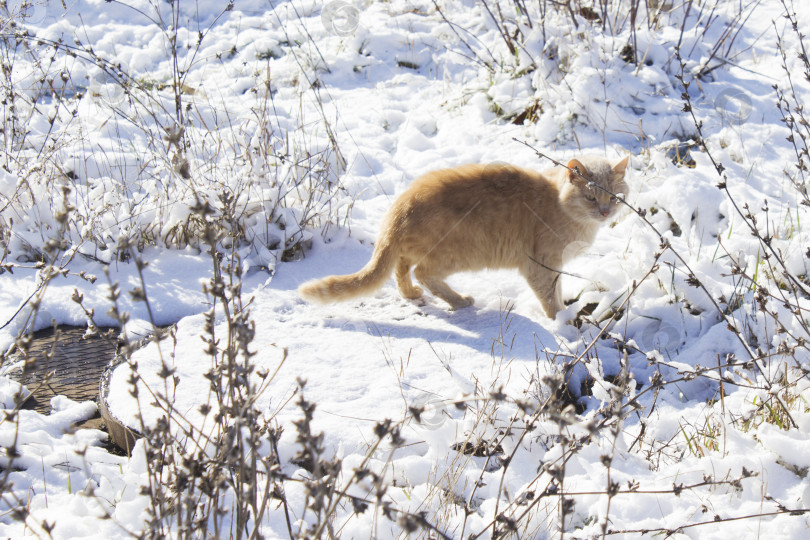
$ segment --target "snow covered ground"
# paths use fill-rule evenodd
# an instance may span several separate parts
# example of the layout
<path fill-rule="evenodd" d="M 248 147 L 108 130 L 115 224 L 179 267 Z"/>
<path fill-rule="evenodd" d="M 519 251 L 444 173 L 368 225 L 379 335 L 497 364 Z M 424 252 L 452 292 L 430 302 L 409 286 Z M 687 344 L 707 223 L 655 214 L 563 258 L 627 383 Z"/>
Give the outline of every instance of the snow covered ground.
<path fill-rule="evenodd" d="M 26 328 L 86 323 L 86 312 L 72 298 L 77 290 L 98 325 L 111 325 L 109 282 L 117 283 L 130 337 L 146 336 L 156 325 L 177 324 L 174 338 L 145 346 L 113 374 L 108 405 L 130 427 L 155 426 L 165 411 L 149 392 L 168 394 L 174 413 L 203 433 L 211 428 L 211 357 L 203 352 L 212 297 L 203 291 L 214 273 L 198 209 L 203 201 L 211 205 L 211 220 L 229 233 L 217 247 L 239 254 L 243 298 L 256 325 L 250 364 L 269 377 L 256 405 L 270 425 L 282 429 L 277 443 L 286 503 L 273 499 L 256 527 L 269 539 L 316 524 L 297 438 L 299 379 L 315 408 L 312 428 L 323 433 L 324 454 L 340 459 L 339 487 L 347 496 L 333 511 L 331 525 L 343 538 L 404 536 L 412 524 L 421 536 L 493 538 L 511 532 L 517 537 L 600 538 L 605 528 L 625 537 L 673 531 L 672 538 L 805 538 L 808 526 L 810 417 L 805 280 L 808 210 L 791 176 L 803 184 L 774 84 L 803 104 L 810 96 L 797 37 L 780 2 L 646 2 L 634 29 L 627 15 L 630 2 L 617 2 L 603 28 L 596 1 L 572 16 L 539 2 L 520 11 L 523 2 L 424 1 L 342 2 L 240 0 L 235 2 L 84 1 L 39 3 L 7 2 L 13 19 L 3 19 L 5 95 L 19 94 L 4 110 L 5 149 L 0 194 L 0 344 L 5 350 Z M 371 297 L 320 307 L 299 300 L 295 288 L 306 279 L 358 270 L 369 259 L 382 216 L 398 193 L 420 174 L 442 166 L 503 161 L 540 170 L 551 166 L 522 141 L 559 160 L 593 152 L 617 160 L 630 153 L 628 204 L 645 212 L 646 222 L 628 208 L 566 270 L 561 290 L 572 303 L 551 321 L 517 272 L 496 271 L 454 275 L 451 285 L 476 299 L 475 307 L 452 312 L 439 299 L 403 300 L 392 281 Z M 59 537 L 123 537 L 144 530 L 151 502 L 144 494 L 154 457 L 141 441 L 127 460 L 101 450 L 102 432 L 67 429 L 96 408 L 57 397 L 48 417 L 24 410 L 0 424 L 2 446 L 18 451 L 7 470 L 0 535 Z M 564 373 L 579 400 L 579 414 L 562 413 L 548 386 Z M 677 78 L 683 73 L 691 106 L 711 153 L 691 145 L 691 168 L 672 161 L 698 133 Z M 388 419 L 401 430 L 402 445 L 375 434 L 375 425 Z M 750 234 L 742 206 L 747 203 L 767 242 Z M 212 326 L 215 336 L 227 336 L 227 320 L 219 305 Z M 14 382 L 4 379 L 0 397 L 13 410 Z M 378 500 L 379 483 L 356 475 L 357 469 L 373 471 L 388 488 Z M 796 2 L 798 25 L 810 29 L 810 10 Z M 727 190 L 722 190 L 712 158 L 725 167 Z M 131 366 L 137 364 L 140 392 L 133 398 Z M 758 308 L 770 289 L 769 314 Z M 12 38 L 23 27 L 38 37 Z M 177 377 L 168 388 L 164 365 Z M 265 440 L 257 455 L 274 452 Z"/>

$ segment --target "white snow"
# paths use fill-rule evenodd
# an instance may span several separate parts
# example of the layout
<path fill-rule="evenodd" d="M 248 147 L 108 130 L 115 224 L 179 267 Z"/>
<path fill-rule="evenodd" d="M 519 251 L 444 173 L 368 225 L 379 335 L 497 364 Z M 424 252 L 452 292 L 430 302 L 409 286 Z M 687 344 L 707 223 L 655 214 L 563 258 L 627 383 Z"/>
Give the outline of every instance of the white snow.
<path fill-rule="evenodd" d="M 692 12 L 681 37 L 682 7 L 631 33 L 628 20 L 616 35 L 579 15 L 576 30 L 567 12 L 550 9 L 542 28 L 535 2 L 519 26 L 525 44 L 513 55 L 481 3 L 410 0 L 347 3 L 236 1 L 231 11 L 215 1 L 184 2 L 175 27 L 168 2 L 77 0 L 30 7 L 25 24 L 39 37 L 77 46 L 78 56 L 11 49 L 14 80 L 36 103 L 22 150 L 5 145 L 20 160 L 0 170 L 0 262 L 15 265 L 0 276 L 0 345 L 5 351 L 21 331 L 59 324 L 86 325 L 86 313 L 71 297 L 78 290 L 98 325 L 111 325 L 109 283 L 117 283 L 130 337 L 140 338 L 156 325 L 176 324 L 176 341 L 152 342 L 134 354 L 141 391 L 133 398 L 129 363 L 116 368 L 110 386 L 109 407 L 128 426 L 154 425 L 164 412 L 150 403 L 164 388 L 163 362 L 177 371 L 171 406 L 196 428 L 212 429 L 200 405 L 210 401 L 210 359 L 201 340 L 212 298 L 203 291 L 214 270 L 205 246 L 184 231 L 201 231 L 193 209 L 199 198 L 222 210 L 221 193 L 230 193 L 247 245 L 221 239 L 222 253 L 233 247 L 243 262 L 242 293 L 256 327 L 251 364 L 272 376 L 257 405 L 282 433 L 278 443 L 282 471 L 290 478 L 309 477 L 296 463 L 297 380 L 302 378 L 327 454 L 340 458 L 343 482 L 364 466 L 390 484 L 384 499 L 401 512 L 421 513 L 448 537 L 491 536 L 496 512 L 520 521 L 519 537 L 558 537 L 560 497 L 549 493 L 554 465 L 564 461 L 564 492 L 575 501 L 565 521 L 566 538 L 602 537 L 601 521 L 633 538 L 643 530 L 680 529 L 672 538 L 805 538 L 810 520 L 781 510 L 810 509 L 808 351 L 800 344 L 793 357 L 783 351 L 810 337 L 790 308 L 770 300 L 785 329 L 758 311 L 750 283 L 731 273 L 733 261 L 771 291 L 779 290 L 762 248 L 732 204 L 748 204 L 795 276 L 805 276 L 809 214 L 784 171 L 795 173 L 796 156 L 777 107 L 773 84 L 788 88 L 776 43 L 781 35 L 799 102 L 810 98 L 797 55 L 800 45 L 778 2 L 759 3 L 727 51 L 731 61 L 696 80 L 695 73 L 718 62 L 711 52 L 740 3 L 719 1 L 711 20 Z M 559 160 L 594 152 L 615 160 L 630 153 L 628 197 L 688 265 L 666 250 L 650 273 L 661 239 L 628 209 L 565 269 L 562 297 L 576 300 L 551 321 L 516 271 L 455 274 L 449 283 L 477 300 L 474 307 L 453 312 L 431 295 L 417 302 L 401 299 L 392 280 L 370 297 L 333 305 L 307 305 L 295 288 L 307 279 L 356 271 L 368 261 L 384 212 L 414 178 L 436 168 L 501 161 L 538 169 L 551 167 L 520 140 Z M 0 537 L 43 536 L 42 522 L 53 524 L 53 538 L 123 538 L 143 530 L 147 514 L 148 451 L 140 440 L 129 459 L 102 450 L 103 432 L 69 427 L 95 413 L 95 405 L 56 397 L 47 417 L 24 409 L 0 422 L 0 445 L 16 447 L 0 508 Z M 543 383 L 582 354 L 570 373 L 572 389 L 592 378 L 592 394 L 580 399 L 586 410 L 566 428 L 515 403 L 541 404 L 550 391 Z M 725 166 L 731 198 L 715 186 L 720 180 L 707 154 L 693 147 L 694 168 L 673 165 L 668 152 L 697 131 L 683 104 L 674 44 L 680 40 L 692 105 L 713 156 Z M 629 390 L 640 406 L 617 427 L 589 438 L 588 425 L 602 418 L 624 361 L 616 336 L 649 355 L 628 348 Z M 334 510 L 342 537 L 394 538 L 406 534 L 377 507 L 355 514 L 348 502 Z M 182 179 L 171 138 L 176 114 L 168 34 L 180 44 L 190 179 Z M 787 364 L 796 383 L 778 396 L 790 402 L 791 428 L 783 431 L 760 405 Z M 59 211 L 74 206 L 56 265 L 70 271 L 46 282 L 43 245 L 60 234 Z M 288 537 L 284 511 L 274 500 L 258 527 L 266 538 Z M 510 461 L 463 454 L 456 444 L 496 439 Z M 301 483 L 285 484 L 294 530 L 308 523 Z M 698 378 L 689 375 L 734 356 L 741 363 L 758 347 L 771 354 L 758 367 L 726 366 Z M 388 418 L 402 428 L 405 445 L 375 444 L 374 426 Z M 81 51 L 88 46 L 133 78 L 123 87 Z M 313 242 L 302 260 L 281 262 L 283 249 L 303 238 Z M 0 377 L 0 402 L 9 413 L 20 385 Z M 128 239 L 147 266 L 142 272 L 115 249 Z M 351 496 L 373 499 L 374 485 L 367 479 L 349 486 Z M 630 39 L 643 59 L 636 67 L 621 58 Z M 596 307 L 580 329 L 569 323 L 588 304 Z M 52 169 L 36 170 L 36 150 L 43 147 Z M 38 97 L 43 72 L 56 94 Z M 218 337 L 228 333 L 220 310 L 213 328 Z M 530 107 L 537 116 L 523 124 L 511 122 Z M 150 308 L 128 293 L 144 287 Z M 623 309 L 602 337 L 600 330 L 617 308 Z M 512 21 L 519 3 L 500 2 Z M 670 383 L 657 390 L 649 383 L 658 374 Z M 804 32 L 810 25 L 810 12 L 797 13 Z M 809 308 L 807 299 L 790 297 L 793 307 Z M 608 500 L 608 482 L 618 482 L 619 492 Z M 425 406 L 419 422 L 408 410 Z M 329 6 L 348 9 L 336 20 Z M 9 510 L 26 507 L 28 521 Z M 293 178 L 316 194 L 291 187 Z M 688 284 L 691 270 L 703 287 Z M 742 342 L 728 324 L 744 329 Z M 710 0 L 698 13 L 708 18 Z"/>

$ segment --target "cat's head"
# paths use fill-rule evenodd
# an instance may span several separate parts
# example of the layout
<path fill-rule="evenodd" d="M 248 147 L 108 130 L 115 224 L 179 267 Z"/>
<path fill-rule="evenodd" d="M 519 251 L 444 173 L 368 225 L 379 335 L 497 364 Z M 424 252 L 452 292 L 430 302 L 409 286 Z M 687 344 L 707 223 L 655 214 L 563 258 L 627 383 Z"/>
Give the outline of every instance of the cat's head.
<path fill-rule="evenodd" d="M 587 155 L 570 160 L 566 166 L 571 170 L 564 171 L 564 181 L 560 188 L 560 198 L 569 213 L 577 217 L 599 222 L 605 221 L 615 214 L 619 209 L 621 204 L 613 195 L 626 196 L 628 187 L 624 181 L 625 170 L 629 159 L 629 155 L 614 165 L 603 157 Z"/>

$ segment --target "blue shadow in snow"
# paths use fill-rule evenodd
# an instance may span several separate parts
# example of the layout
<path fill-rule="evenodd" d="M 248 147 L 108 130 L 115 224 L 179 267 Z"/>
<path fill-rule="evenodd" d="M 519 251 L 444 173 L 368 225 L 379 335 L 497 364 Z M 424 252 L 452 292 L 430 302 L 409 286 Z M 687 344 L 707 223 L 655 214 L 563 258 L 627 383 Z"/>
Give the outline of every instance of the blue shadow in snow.
<path fill-rule="evenodd" d="M 428 319 L 424 326 L 409 323 L 407 319 L 400 322 L 362 319 L 353 319 L 338 317 L 324 321 L 327 326 L 385 337 L 389 336 L 402 339 L 419 339 L 435 344 L 459 344 L 484 354 L 494 353 L 500 357 L 502 346 L 504 357 L 532 361 L 545 349 L 556 350 L 559 344 L 552 334 L 535 321 L 513 312 L 508 315 L 502 312 L 471 307 L 456 311 L 447 311 L 437 307 L 428 305 L 421 308 L 420 313 Z M 438 328 L 430 328 L 429 318 L 442 319 L 458 329 Z"/>

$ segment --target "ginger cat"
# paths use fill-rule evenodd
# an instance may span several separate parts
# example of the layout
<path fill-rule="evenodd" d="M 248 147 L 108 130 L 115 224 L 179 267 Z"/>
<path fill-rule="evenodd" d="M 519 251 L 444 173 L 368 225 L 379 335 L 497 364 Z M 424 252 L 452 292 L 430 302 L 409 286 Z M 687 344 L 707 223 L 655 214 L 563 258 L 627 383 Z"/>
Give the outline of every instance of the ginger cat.
<path fill-rule="evenodd" d="M 629 156 L 614 165 L 599 156 L 583 156 L 568 162 L 567 168 L 557 167 L 541 172 L 505 165 L 470 165 L 430 172 L 417 179 L 395 201 L 386 216 L 371 260 L 358 273 L 342 276 L 332 276 L 303 283 L 297 291 L 306 300 L 320 302 L 343 300 L 370 293 L 381 286 L 394 270 L 398 288 L 402 296 L 409 299 L 419 298 L 423 291 L 411 281 L 411 267 L 417 281 L 456 310 L 473 304 L 473 298 L 459 294 L 447 285 L 444 278 L 456 272 L 495 268 L 517 268 L 538 297 L 547 316 L 554 317 L 563 306 L 558 284 L 562 265 L 573 256 L 571 246 L 586 246 L 591 244 L 600 226 L 614 214 L 620 204 L 611 194 L 627 193 L 624 176 Z"/>

